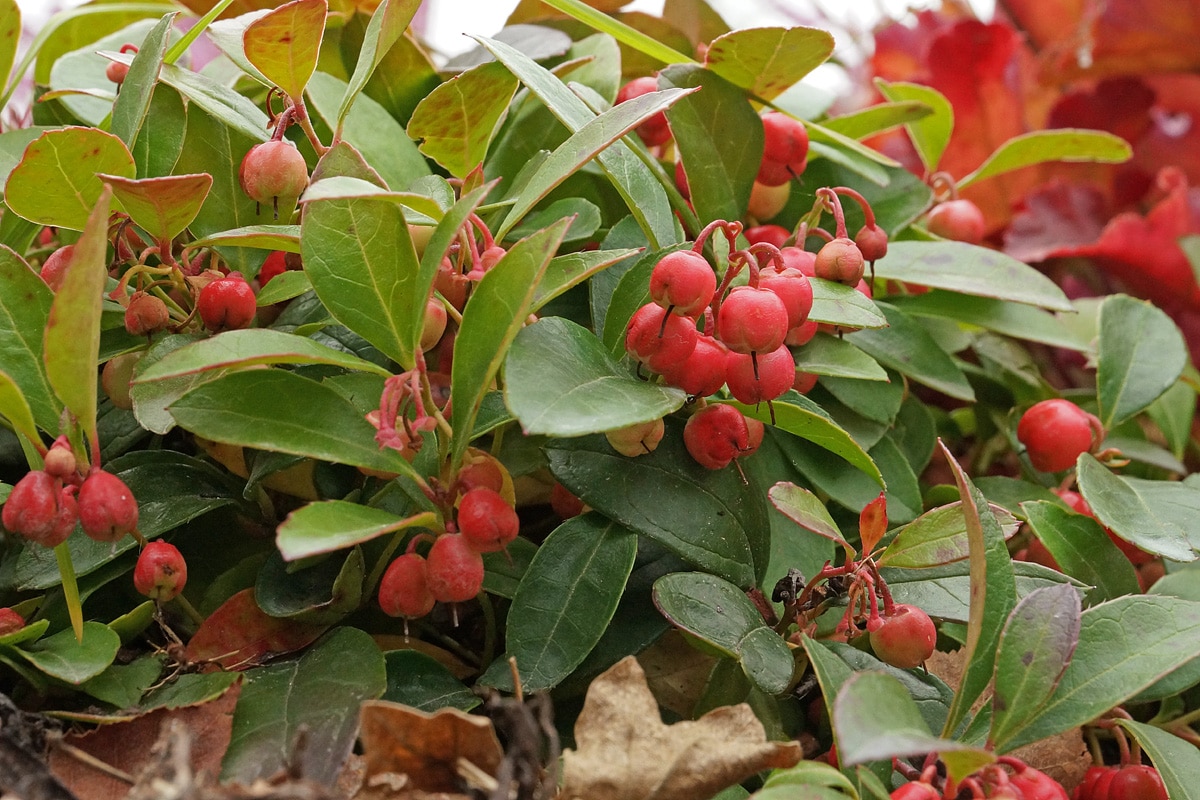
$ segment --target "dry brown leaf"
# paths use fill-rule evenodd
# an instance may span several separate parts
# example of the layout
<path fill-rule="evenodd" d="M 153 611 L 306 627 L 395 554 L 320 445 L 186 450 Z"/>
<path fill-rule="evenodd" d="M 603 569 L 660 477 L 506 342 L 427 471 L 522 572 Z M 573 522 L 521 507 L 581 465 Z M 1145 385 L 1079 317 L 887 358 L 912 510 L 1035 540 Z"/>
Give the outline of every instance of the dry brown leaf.
<path fill-rule="evenodd" d="M 490 720 L 466 714 L 456 709 L 445 708 L 431 714 L 389 701 L 367 701 L 362 708 L 360 738 L 363 744 L 367 786 L 375 777 L 390 774 L 408 776 L 408 788 L 428 792 L 453 792 L 458 786 L 457 760 L 465 759 L 489 775 L 495 775 L 504 754 Z"/>
<path fill-rule="evenodd" d="M 795 742 L 768 742 L 761 723 L 747 704 L 719 708 L 694 721 L 685 720 L 668 726 L 662 723 L 658 707 L 646 683 L 645 675 L 635 657 L 626 657 L 592 682 L 575 728 L 577 750 L 565 750 L 563 800 L 696 800 L 708 797 L 764 769 L 794 766 L 802 757 L 801 746 Z"/>
<path fill-rule="evenodd" d="M 638 654 L 638 661 L 646 675 L 647 683 L 660 707 L 685 718 L 691 716 L 708 684 L 709 677 L 718 659 L 700 652 L 686 641 L 679 631 L 672 629 L 663 635 L 655 644 Z"/>

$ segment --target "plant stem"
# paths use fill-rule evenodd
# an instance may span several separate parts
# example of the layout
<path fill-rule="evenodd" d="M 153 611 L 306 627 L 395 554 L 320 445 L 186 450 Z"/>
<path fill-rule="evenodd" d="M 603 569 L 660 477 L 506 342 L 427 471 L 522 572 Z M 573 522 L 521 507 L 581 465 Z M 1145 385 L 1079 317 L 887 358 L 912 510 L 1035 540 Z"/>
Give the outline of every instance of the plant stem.
<path fill-rule="evenodd" d="M 83 619 L 81 602 L 76 575 L 67 542 L 63 542 L 54 548 L 56 558 L 62 580 L 62 585 L 70 619 L 77 641 L 82 643 L 83 635 Z"/>

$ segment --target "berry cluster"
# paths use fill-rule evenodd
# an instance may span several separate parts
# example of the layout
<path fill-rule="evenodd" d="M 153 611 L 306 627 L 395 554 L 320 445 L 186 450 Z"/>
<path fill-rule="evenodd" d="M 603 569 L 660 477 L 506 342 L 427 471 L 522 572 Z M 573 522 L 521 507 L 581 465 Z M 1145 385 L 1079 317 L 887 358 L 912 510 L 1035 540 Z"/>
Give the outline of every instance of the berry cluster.
<path fill-rule="evenodd" d="M 956 785 L 942 777 L 936 757 L 932 754 L 920 771 L 898 760 L 893 762 L 897 769 L 910 780 L 890 793 L 891 800 L 950 800 L 959 798 L 1007 800 L 1068 800 L 1068 795 L 1060 783 L 1042 771 L 1029 766 L 1019 759 L 1006 756 L 999 757 L 997 763 L 986 766 Z"/>
<path fill-rule="evenodd" d="M 1086 773 L 1083 781 L 1073 794 L 1073 800 L 1167 800 L 1168 795 L 1161 777 L 1156 769 L 1150 766 L 1141 764 L 1130 764 L 1123 766 L 1092 766 Z"/>

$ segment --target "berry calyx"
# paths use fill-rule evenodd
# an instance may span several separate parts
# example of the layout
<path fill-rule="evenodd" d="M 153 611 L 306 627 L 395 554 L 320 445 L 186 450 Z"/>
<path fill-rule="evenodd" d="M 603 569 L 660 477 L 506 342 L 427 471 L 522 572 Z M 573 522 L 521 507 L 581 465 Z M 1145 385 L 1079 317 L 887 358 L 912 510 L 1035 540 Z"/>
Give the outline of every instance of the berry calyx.
<path fill-rule="evenodd" d="M 378 601 L 384 613 L 392 617 L 419 618 L 429 613 L 437 602 L 428 585 L 426 560 L 417 553 L 407 553 L 393 560 L 381 578 L 378 593 Z"/>
<path fill-rule="evenodd" d="M 1079 455 L 1096 449 L 1103 435 L 1103 428 L 1098 419 L 1070 401 L 1058 397 L 1034 404 L 1022 415 L 1017 427 L 1017 438 L 1026 448 L 1029 458 L 1035 469 L 1044 472 L 1058 472 L 1074 466 Z"/>
<path fill-rule="evenodd" d="M 774 400 L 784 394 L 794 383 L 796 374 L 795 365 L 791 352 L 784 344 L 768 353 L 743 354 L 731 352 L 727 355 L 725 377 L 730 392 L 738 401 L 748 405 L 756 405 L 761 402 Z"/>
<path fill-rule="evenodd" d="M 78 508 L 74 495 L 75 487 L 63 486 L 61 481 L 43 470 L 34 470 L 22 477 L 13 488 L 0 513 L 0 521 L 6 530 L 47 547 L 55 547 L 65 541 L 73 530 L 78 519 Z"/>
<path fill-rule="evenodd" d="M 687 358 L 695 348 L 699 335 L 694 323 L 691 319 L 670 313 L 664 308 L 654 303 L 648 303 L 640 308 L 631 319 L 627 331 L 625 343 L 626 349 L 632 356 L 655 372 L 662 372 Z"/>
<path fill-rule="evenodd" d="M 986 228 L 983 214 L 979 207 L 972 201 L 960 198 L 943 202 L 934 207 L 926 216 L 926 226 L 929 232 L 946 239 L 976 244 L 980 244 L 983 240 Z"/>
<path fill-rule="evenodd" d="M 746 286 L 733 288 L 720 306 L 716 321 L 717 337 L 733 352 L 747 354 L 758 351 L 774 351 L 782 344 L 788 328 L 788 309 L 777 294 L 769 289 Z"/>
<path fill-rule="evenodd" d="M 671 132 L 665 112 L 658 112 L 639 125 L 635 130 L 637 134 L 648 147 L 652 147 L 663 144 L 672 138 Z M 657 80 L 654 76 L 643 76 L 630 81 L 620 88 L 616 97 L 616 103 L 619 104 L 651 92 L 658 91 Z"/>
<path fill-rule="evenodd" d="M 469 490 L 460 500 L 457 517 L 458 529 L 468 545 L 480 553 L 501 551 L 519 535 L 520 520 L 516 512 L 499 493 L 488 488 L 480 487 Z"/>
<path fill-rule="evenodd" d="M 131 297 L 124 313 L 124 324 L 128 333 L 135 336 L 151 335 L 164 329 L 170 324 L 170 315 L 166 304 L 157 296 L 140 291 L 134 293 Z"/>
<path fill-rule="evenodd" d="M 25 619 L 17 612 L 11 608 L 0 608 L 0 637 L 20 630 L 25 627 L 26 623 Z"/>
<path fill-rule="evenodd" d="M 1034 768 L 1026 765 L 1010 778 L 1009 784 L 1017 796 L 1026 800 L 1068 800 L 1068 796 L 1061 784 L 1045 773 Z"/>
<path fill-rule="evenodd" d="M 431 548 L 426 559 L 427 584 L 434 598 L 440 602 L 464 602 L 473 598 L 481 591 L 484 577 L 484 565 L 480 553 L 472 547 L 462 535 L 445 533 L 438 537 Z"/>
<path fill-rule="evenodd" d="M 652 271 L 649 283 L 650 296 L 659 305 L 678 315 L 693 318 L 699 316 L 710 303 L 717 288 L 716 274 L 703 256 L 691 250 L 681 250 L 667 254 L 656 263 Z"/>
<path fill-rule="evenodd" d="M 259 205 L 270 204 L 277 219 L 280 206 L 290 210 L 307 186 L 309 177 L 306 163 L 302 154 L 292 143 L 284 140 L 273 140 L 253 146 L 242 160 L 239 170 L 239 180 L 244 193 Z"/>
<path fill-rule="evenodd" d="M 869 633 L 870 644 L 877 657 L 889 665 L 903 669 L 917 668 L 934 653 L 937 633 L 936 627 L 928 615 L 920 608 L 905 604 L 895 604 L 889 613 L 884 613 L 877 628 Z"/>
<path fill-rule="evenodd" d="M 85 533 L 92 539 L 102 542 L 114 542 L 136 529 L 138 520 L 138 505 L 130 489 L 120 478 L 98 467 L 93 467 L 79 489 L 77 501 L 79 518 Z"/>
<path fill-rule="evenodd" d="M 746 418 L 738 409 L 726 404 L 715 404 L 706 407 L 692 416 L 685 425 L 683 437 L 687 451 L 696 461 L 707 469 L 715 470 L 725 468 L 736 458 L 750 452 L 750 436 Z"/>
<path fill-rule="evenodd" d="M 257 310 L 256 299 L 253 290 L 240 274 L 235 272 L 227 276 L 212 281 L 204 286 L 197 299 L 197 309 L 205 327 L 212 332 L 241 329 L 249 326 Z"/>
<path fill-rule="evenodd" d="M 604 432 L 605 436 L 610 445 L 620 454 L 629 457 L 636 457 L 653 452 L 658 446 L 665 434 L 665 425 L 662 417 L 645 423 L 638 423 L 621 428 Z"/>
<path fill-rule="evenodd" d="M 802 174 L 806 168 L 809 145 L 809 137 L 803 123 L 781 112 L 770 111 L 761 115 L 764 131 L 764 154 L 757 177 L 758 182 L 768 186 L 779 186 Z"/>
<path fill-rule="evenodd" d="M 59 248 L 49 255 L 43 263 L 40 269 L 39 274 L 43 281 L 49 286 L 52 291 L 58 291 L 75 249 L 74 243 Z"/>
<path fill-rule="evenodd" d="M 187 577 L 187 565 L 180 551 L 172 544 L 159 540 L 147 543 L 140 554 L 134 570 L 133 580 L 136 590 L 144 596 L 159 602 L 167 602 L 178 596 L 185 588 Z"/>
<path fill-rule="evenodd" d="M 862 279 L 865 271 L 865 258 L 858 246 L 851 239 L 839 237 L 827 242 L 816 255 L 814 263 L 814 273 L 816 277 L 840 283 L 854 288 Z"/>

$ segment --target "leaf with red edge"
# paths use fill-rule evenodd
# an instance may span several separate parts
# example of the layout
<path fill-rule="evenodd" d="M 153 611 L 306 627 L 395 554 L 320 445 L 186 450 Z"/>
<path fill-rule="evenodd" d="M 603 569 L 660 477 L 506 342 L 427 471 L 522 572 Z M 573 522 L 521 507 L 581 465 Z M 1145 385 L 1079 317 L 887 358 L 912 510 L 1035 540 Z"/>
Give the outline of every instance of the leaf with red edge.
<path fill-rule="evenodd" d="M 247 59 L 270 81 L 293 100 L 300 102 L 305 86 L 315 70 L 326 21 L 327 9 L 326 0 L 294 0 L 279 7 L 251 23 L 243 33 L 243 45 Z"/>
<path fill-rule="evenodd" d="M 137 224 L 160 242 L 168 242 L 185 229 L 195 218 L 208 195 L 213 182 L 212 176 L 206 173 L 136 179 L 104 174 L 98 176 L 112 187 L 113 194 Z"/>
<path fill-rule="evenodd" d="M 859 528 L 862 548 L 865 553 L 871 553 L 887 531 L 887 517 L 886 494 L 882 491 L 877 498 L 866 505 L 860 513 Z"/>
<path fill-rule="evenodd" d="M 837 526 L 821 501 L 810 491 L 792 483 L 780 482 L 770 488 L 768 495 L 773 506 L 781 513 L 805 529 L 830 540 L 842 547 L 849 553 L 854 554 L 855 550 L 842 536 Z"/>
<path fill-rule="evenodd" d="M 189 661 L 211 661 L 228 670 L 240 670 L 255 666 L 265 657 L 296 651 L 314 642 L 329 626 L 299 623 L 289 619 L 269 617 L 256 603 L 253 589 L 245 589 L 233 595 L 207 618 L 188 643 L 186 654 Z"/>

